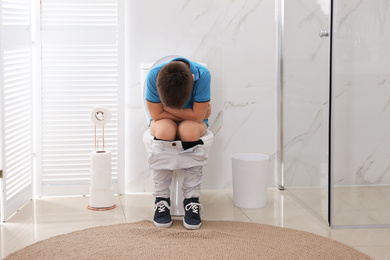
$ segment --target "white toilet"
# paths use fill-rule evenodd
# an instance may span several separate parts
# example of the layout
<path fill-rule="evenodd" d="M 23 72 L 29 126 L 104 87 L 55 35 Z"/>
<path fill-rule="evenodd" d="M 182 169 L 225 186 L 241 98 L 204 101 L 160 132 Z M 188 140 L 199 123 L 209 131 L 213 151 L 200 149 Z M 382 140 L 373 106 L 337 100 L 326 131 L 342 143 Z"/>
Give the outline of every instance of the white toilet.
<path fill-rule="evenodd" d="M 171 215 L 176 216 L 180 216 L 184 215 L 184 208 L 183 203 L 184 197 L 182 193 L 182 183 L 185 176 L 181 174 L 182 170 L 174 170 L 173 173 L 172 184 L 170 189 L 171 191 Z M 149 119 L 150 117 L 146 105 L 145 95 L 146 91 L 146 85 L 145 83 L 146 77 L 150 69 L 157 65 L 162 63 L 167 62 L 175 58 L 180 57 L 175 55 L 170 55 L 164 57 L 160 59 L 154 63 L 145 63 L 141 64 L 140 71 L 140 78 L 141 86 L 143 89 L 143 96 L 145 112 L 146 112 L 147 124 L 149 124 Z M 206 154 L 208 154 L 209 151 L 213 142 L 214 134 L 208 129 L 205 134 L 201 138 L 204 144 L 203 147 Z M 147 151 L 150 150 L 151 143 L 154 138 L 151 134 L 149 129 L 143 134 L 143 141 L 145 145 Z M 206 67 L 208 67 L 203 63 L 199 63 Z"/>

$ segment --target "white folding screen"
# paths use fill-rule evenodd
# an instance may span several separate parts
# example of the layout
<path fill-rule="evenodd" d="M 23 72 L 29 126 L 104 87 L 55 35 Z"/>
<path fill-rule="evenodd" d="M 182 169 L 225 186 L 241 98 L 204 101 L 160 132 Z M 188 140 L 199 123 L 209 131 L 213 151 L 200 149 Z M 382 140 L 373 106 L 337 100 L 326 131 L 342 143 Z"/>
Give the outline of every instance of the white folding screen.
<path fill-rule="evenodd" d="M 113 181 L 116 192 L 124 193 L 124 18 L 124 0 L 2 0 L 0 7 L 0 133 L 0 169 L 3 175 L 2 179 L 1 220 L 5 220 L 33 197 L 33 188 L 36 196 L 65 195 L 84 195 L 89 193 L 90 154 L 94 146 L 94 137 L 93 126 L 88 119 L 93 106 L 104 106 L 110 109 L 112 113 L 111 121 L 105 128 L 105 148 L 112 152 L 113 160 Z"/>
<path fill-rule="evenodd" d="M 41 7 L 41 118 L 42 122 L 41 127 L 41 179 L 42 185 L 37 195 L 49 196 L 54 195 L 80 195 L 89 193 L 90 167 L 90 154 L 94 147 L 94 137 L 93 126 L 89 119 L 91 111 L 94 106 L 104 106 L 111 110 L 112 116 L 109 124 L 105 128 L 105 148 L 111 151 L 113 166 L 112 170 L 114 187 L 117 193 L 123 191 L 120 184 L 118 189 L 118 180 L 123 176 L 124 130 L 123 116 L 124 111 L 123 36 L 123 1 L 111 0 L 41 0 Z M 119 183 L 125 183 L 121 179 Z"/>
<path fill-rule="evenodd" d="M 5 220 L 18 209 L 32 198 L 32 182 L 33 166 L 32 157 L 33 153 L 32 126 L 32 112 L 33 108 L 32 103 L 32 62 L 30 38 L 30 0 L 1 0 L 0 45 L 0 71 L 1 89 L 0 93 L 1 137 L 0 147 L 1 147 L 0 157 L 1 159 L 0 166 L 3 171 L 2 188 L 2 212 L 1 219 Z"/>

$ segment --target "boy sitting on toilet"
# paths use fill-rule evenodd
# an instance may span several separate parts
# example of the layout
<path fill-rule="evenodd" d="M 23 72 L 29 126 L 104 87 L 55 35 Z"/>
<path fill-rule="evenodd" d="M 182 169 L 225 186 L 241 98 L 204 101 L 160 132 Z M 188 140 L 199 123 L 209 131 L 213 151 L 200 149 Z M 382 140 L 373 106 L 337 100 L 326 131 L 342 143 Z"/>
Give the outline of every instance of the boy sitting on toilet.
<path fill-rule="evenodd" d="M 208 125 L 208 118 L 211 114 L 210 97 L 210 72 L 203 66 L 184 58 L 176 58 L 169 62 L 161 64 L 151 69 L 146 80 L 146 102 L 149 113 L 152 118 L 150 125 L 150 130 L 157 143 L 152 148 L 152 156 L 155 161 L 165 161 L 173 160 L 177 158 L 170 158 L 163 150 L 158 142 L 181 140 L 183 150 L 190 151 L 186 155 L 191 155 L 192 149 L 204 143 L 199 138 L 206 133 Z M 185 215 L 183 221 L 184 226 L 188 229 L 198 229 L 201 225 L 200 213 L 202 209 L 199 199 L 202 180 L 202 166 L 206 164 L 200 160 L 197 166 L 192 163 L 190 167 L 183 162 L 184 177 L 183 188 Z M 162 167 L 160 162 L 160 167 L 153 169 L 153 176 L 155 203 L 154 224 L 158 227 L 170 227 L 172 223 L 170 212 L 170 187 L 173 173 L 172 169 Z"/>

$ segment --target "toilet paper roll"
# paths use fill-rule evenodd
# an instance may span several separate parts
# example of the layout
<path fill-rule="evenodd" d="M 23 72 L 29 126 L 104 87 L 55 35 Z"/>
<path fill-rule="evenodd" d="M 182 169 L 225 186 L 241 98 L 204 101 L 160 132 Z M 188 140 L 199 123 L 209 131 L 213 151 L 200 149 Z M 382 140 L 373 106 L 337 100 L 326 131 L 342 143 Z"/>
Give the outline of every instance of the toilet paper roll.
<path fill-rule="evenodd" d="M 91 112 L 90 118 L 91 122 L 95 125 L 103 126 L 108 123 L 111 117 L 111 111 L 104 107 L 94 107 Z"/>
<path fill-rule="evenodd" d="M 111 207 L 115 205 L 113 189 L 112 180 L 111 155 L 111 151 L 98 152 L 100 151 L 91 151 L 91 175 L 89 207 L 94 208 L 104 208 Z"/>
<path fill-rule="evenodd" d="M 112 183 L 112 173 L 110 169 L 109 171 L 103 172 L 91 172 L 91 176 L 90 174 L 91 179 L 90 186 L 91 186 L 91 190 L 104 190 L 111 189 Z"/>
<path fill-rule="evenodd" d="M 105 172 L 110 171 L 111 173 L 111 152 L 107 150 L 107 151 L 100 152 L 102 151 L 92 151 L 91 154 L 91 172 Z"/>
<path fill-rule="evenodd" d="M 104 208 L 111 207 L 115 205 L 115 201 L 113 192 L 113 188 L 111 187 L 110 189 L 102 190 L 91 189 L 90 191 L 89 206 L 93 208 Z"/>

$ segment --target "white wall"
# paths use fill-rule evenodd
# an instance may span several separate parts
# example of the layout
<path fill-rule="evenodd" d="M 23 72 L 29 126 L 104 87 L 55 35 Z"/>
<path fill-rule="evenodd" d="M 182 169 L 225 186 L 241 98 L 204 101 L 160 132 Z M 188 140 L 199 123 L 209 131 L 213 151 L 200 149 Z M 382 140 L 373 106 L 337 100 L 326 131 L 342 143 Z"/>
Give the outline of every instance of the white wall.
<path fill-rule="evenodd" d="M 268 186 L 275 186 L 274 167 L 276 148 L 276 50 L 275 0 L 234 0 L 228 1 L 206 0 L 187 1 L 171 0 L 145 0 L 143 1 L 126 1 L 127 23 L 127 56 L 126 113 L 126 193 L 135 192 L 152 191 L 151 171 L 148 169 L 147 156 L 141 137 L 147 128 L 140 85 L 140 64 L 144 62 L 152 62 L 164 56 L 174 54 L 183 56 L 192 60 L 206 63 L 212 75 L 211 90 L 213 111 L 210 120 L 210 128 L 215 135 L 214 143 L 209 158 L 209 165 L 204 168 L 203 189 L 231 188 L 231 154 L 245 152 L 264 153 L 271 156 Z"/>

